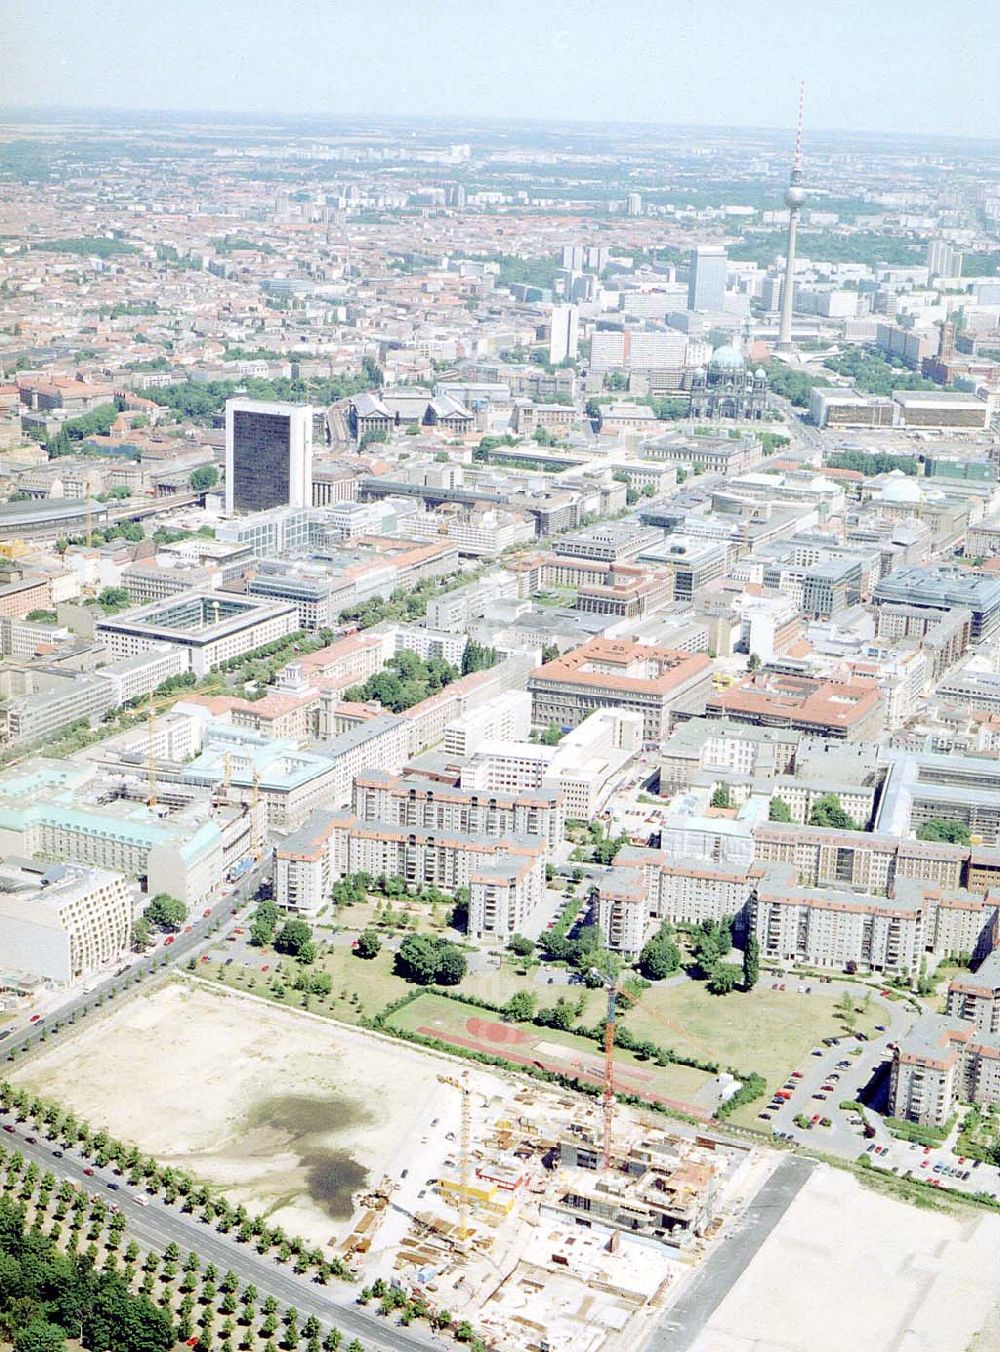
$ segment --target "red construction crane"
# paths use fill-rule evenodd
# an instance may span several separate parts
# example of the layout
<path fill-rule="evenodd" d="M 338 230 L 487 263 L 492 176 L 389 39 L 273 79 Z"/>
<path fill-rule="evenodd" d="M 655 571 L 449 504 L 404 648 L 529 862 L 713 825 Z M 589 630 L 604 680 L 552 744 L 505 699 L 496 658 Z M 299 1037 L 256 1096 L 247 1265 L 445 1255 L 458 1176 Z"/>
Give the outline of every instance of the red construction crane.
<path fill-rule="evenodd" d="M 617 990 L 614 977 L 607 983 L 608 997 L 607 1014 L 604 1033 L 604 1080 L 603 1103 L 603 1166 L 606 1171 L 611 1167 L 612 1149 L 614 1094 L 614 1061 L 613 1057 Z"/>

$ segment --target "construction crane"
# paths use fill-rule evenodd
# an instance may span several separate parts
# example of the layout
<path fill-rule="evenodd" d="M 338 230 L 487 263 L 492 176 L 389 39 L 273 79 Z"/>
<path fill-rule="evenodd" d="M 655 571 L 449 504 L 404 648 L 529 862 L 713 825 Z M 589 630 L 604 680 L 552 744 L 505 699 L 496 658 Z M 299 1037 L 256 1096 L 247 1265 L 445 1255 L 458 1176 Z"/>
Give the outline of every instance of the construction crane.
<path fill-rule="evenodd" d="M 263 848 L 259 823 L 260 785 L 259 772 L 255 766 L 253 772 L 250 804 L 251 820 L 251 842 L 253 859 L 255 863 L 259 862 L 263 854 Z"/>
<path fill-rule="evenodd" d="M 223 776 L 214 793 L 213 802 L 215 806 L 221 806 L 229 802 L 230 796 L 232 776 L 232 754 L 228 751 L 224 753 L 223 770 Z"/>
<path fill-rule="evenodd" d="M 602 1099 L 603 1131 L 603 1167 L 605 1171 L 610 1170 L 612 1159 L 613 1116 L 614 1108 L 614 1046 L 617 988 L 615 980 L 612 976 L 607 985 L 608 1000 L 606 1020 L 604 1032 L 604 1087 Z"/>
<path fill-rule="evenodd" d="M 458 1235 L 460 1243 L 465 1243 L 472 1233 L 469 1223 L 469 1182 L 471 1159 L 471 1090 L 469 1084 L 469 1072 L 462 1072 L 461 1080 L 438 1074 L 438 1081 L 457 1089 L 462 1096 L 460 1143 L 459 1203 L 459 1228 Z"/>
<path fill-rule="evenodd" d="M 147 731 L 147 775 L 148 781 L 147 806 L 153 810 L 157 805 L 157 776 L 155 730 L 155 708 L 153 692 L 150 692 Z"/>
<path fill-rule="evenodd" d="M 613 1140 L 613 1116 L 615 1095 L 614 1086 L 614 1049 L 618 969 L 617 961 L 611 953 L 600 954 L 599 963 L 591 969 L 592 974 L 602 981 L 607 992 L 607 1009 L 603 1041 L 604 1060 L 603 1077 L 604 1084 L 602 1098 L 603 1138 L 603 1167 L 605 1171 L 611 1167 Z"/>

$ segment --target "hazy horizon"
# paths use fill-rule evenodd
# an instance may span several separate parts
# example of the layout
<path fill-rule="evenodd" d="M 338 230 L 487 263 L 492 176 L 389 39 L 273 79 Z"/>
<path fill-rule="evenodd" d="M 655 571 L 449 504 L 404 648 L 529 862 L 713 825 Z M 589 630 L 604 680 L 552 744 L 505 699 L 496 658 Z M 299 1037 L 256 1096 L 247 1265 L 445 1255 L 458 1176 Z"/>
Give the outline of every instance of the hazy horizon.
<path fill-rule="evenodd" d="M 876 7 L 864 0 L 805 6 L 790 0 L 749 0 L 737 9 L 723 0 L 705 0 L 696 8 L 676 0 L 633 0 L 617 12 L 594 0 L 507 0 L 503 7 L 474 8 L 455 0 L 328 0 L 326 7 L 290 0 L 280 7 L 253 0 L 232 7 L 217 0 L 167 0 L 155 7 L 140 0 L 93 0 L 85 6 L 58 0 L 8 0 L 9 63 L 0 111 L 203 115 L 216 118 L 254 117 L 567 123 L 778 131 L 794 125 L 799 79 L 806 80 L 806 125 L 830 133 L 952 137 L 994 140 L 1000 127 L 1000 31 L 971 0 L 957 0 L 948 8 L 926 0 L 890 0 Z"/>

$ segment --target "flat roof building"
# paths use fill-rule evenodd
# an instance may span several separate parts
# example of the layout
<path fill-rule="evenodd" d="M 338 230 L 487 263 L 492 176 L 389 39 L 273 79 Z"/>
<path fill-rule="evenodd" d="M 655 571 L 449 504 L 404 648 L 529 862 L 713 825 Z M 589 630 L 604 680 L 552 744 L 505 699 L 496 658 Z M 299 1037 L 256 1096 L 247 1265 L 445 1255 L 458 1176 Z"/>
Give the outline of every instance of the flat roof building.
<path fill-rule="evenodd" d="M 127 884 L 120 874 L 65 864 L 39 863 L 9 859 L 0 868 L 0 959 L 5 969 L 23 971 L 62 985 L 86 976 L 120 959 L 129 951 L 132 926 L 132 900 Z"/>
<path fill-rule="evenodd" d="M 299 628 L 297 605 L 284 601 L 267 601 L 225 593 L 206 593 L 190 591 L 161 602 L 100 619 L 95 628 L 96 636 L 104 641 L 116 658 L 132 657 L 165 642 L 181 648 L 185 656 L 186 668 L 200 677 L 228 659 L 239 656 L 283 637 Z"/>
<path fill-rule="evenodd" d="M 596 638 L 534 670 L 527 681 L 533 701 L 532 720 L 536 727 L 574 728 L 596 709 L 619 708 L 642 713 L 644 741 L 658 742 L 669 731 L 674 713 L 697 714 L 704 712 L 706 699 L 711 689 L 711 661 L 705 653 L 691 654 L 664 648 L 651 647 L 625 640 Z"/>
<path fill-rule="evenodd" d="M 862 740 L 876 737 L 881 732 L 885 698 L 877 685 L 846 683 L 762 671 L 728 690 L 712 692 L 707 699 L 705 711 L 707 717 L 752 723 L 764 727 L 785 728 L 837 739 Z"/>
<path fill-rule="evenodd" d="M 971 640 L 977 642 L 993 637 L 1000 626 L 1000 577 L 992 573 L 942 564 L 900 568 L 881 579 L 875 586 L 872 599 L 876 606 L 890 604 L 943 612 L 963 608 L 971 612 Z"/>

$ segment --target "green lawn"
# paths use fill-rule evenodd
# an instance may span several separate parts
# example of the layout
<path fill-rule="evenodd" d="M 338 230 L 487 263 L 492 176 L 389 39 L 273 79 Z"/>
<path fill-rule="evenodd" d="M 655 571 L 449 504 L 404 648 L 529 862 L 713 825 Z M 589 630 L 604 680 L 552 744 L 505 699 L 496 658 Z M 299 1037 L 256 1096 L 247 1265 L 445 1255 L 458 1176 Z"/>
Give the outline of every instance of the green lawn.
<path fill-rule="evenodd" d="M 736 992 L 720 997 L 711 995 L 702 981 L 675 986 L 653 985 L 626 1016 L 627 1025 L 635 1034 L 686 1053 L 728 1065 L 745 1072 L 756 1071 L 766 1079 L 769 1091 L 779 1086 L 824 1037 L 844 1034 L 845 1030 L 834 1005 L 844 992 L 836 984 L 813 989 L 812 995 L 797 994 L 791 981 L 786 993 L 758 987 L 748 993 Z M 871 1033 L 881 1013 L 877 1004 L 857 1016 L 857 1030 Z M 753 1122 L 762 1100 L 734 1112 L 733 1122 Z"/>
<path fill-rule="evenodd" d="M 359 959 L 348 946 L 337 945 L 331 954 L 323 956 L 310 967 L 303 969 L 306 974 L 322 971 L 329 972 L 334 983 L 330 997 L 311 996 L 305 1007 L 303 993 L 291 988 L 299 969 L 292 959 L 282 959 L 269 950 L 261 950 L 260 961 L 270 963 L 270 972 L 262 974 L 235 964 L 231 967 L 220 967 L 220 959 L 198 964 L 198 974 L 204 977 L 218 978 L 221 969 L 226 985 L 275 999 L 270 984 L 280 962 L 285 974 L 282 979 L 286 991 L 282 1000 L 275 1001 L 296 1008 L 308 1008 L 316 1013 L 331 1015 L 343 1021 L 357 1023 L 363 1014 L 370 1017 L 413 987 L 392 972 L 393 954 L 384 948 L 373 960 Z"/>

